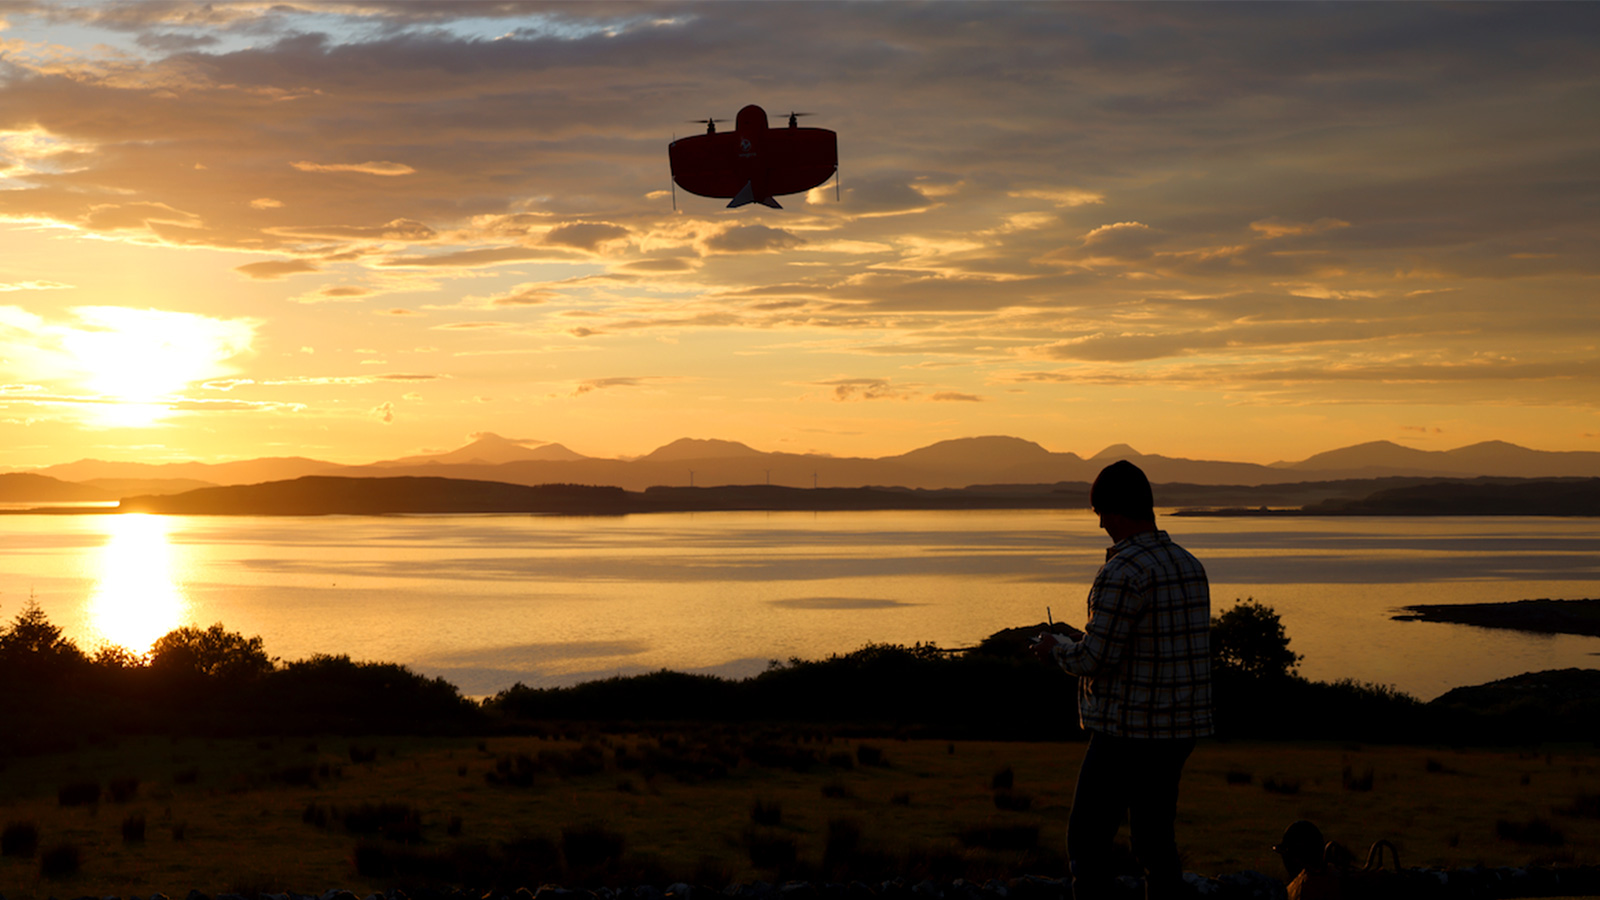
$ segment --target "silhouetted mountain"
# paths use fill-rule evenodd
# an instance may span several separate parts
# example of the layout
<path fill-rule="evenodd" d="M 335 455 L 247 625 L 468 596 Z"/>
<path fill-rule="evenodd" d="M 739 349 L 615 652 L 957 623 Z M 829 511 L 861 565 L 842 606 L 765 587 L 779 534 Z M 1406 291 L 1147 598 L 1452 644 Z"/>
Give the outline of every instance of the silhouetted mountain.
<path fill-rule="evenodd" d="M 1509 477 L 1513 478 L 1600 477 L 1600 452 L 1540 452 L 1502 442 L 1487 442 L 1447 451 L 1421 451 L 1382 441 L 1321 453 L 1302 461 L 1265 465 L 1144 454 L 1125 444 L 1115 444 L 1086 459 L 1070 452 L 1052 452 L 1033 442 L 1011 436 L 986 436 L 947 440 L 901 454 L 878 458 L 764 452 L 732 440 L 680 439 L 633 460 L 584 457 L 555 442 L 535 446 L 485 433 L 458 450 L 352 466 L 302 458 L 259 459 L 217 464 L 189 463 L 151 464 L 87 460 L 46 468 L 35 473 L 80 483 L 102 479 L 139 479 L 146 487 L 124 493 L 164 493 L 199 482 L 225 486 L 287 480 L 308 475 L 446 477 L 531 485 L 559 483 L 606 485 L 638 491 L 654 486 L 783 485 L 794 487 L 880 486 L 931 489 L 1004 484 L 1044 485 L 1091 481 L 1102 467 L 1119 458 L 1139 464 L 1154 483 L 1248 487 L 1390 477 L 1431 478 Z M 157 479 L 188 479 L 172 486 L 156 487 Z"/>
<path fill-rule="evenodd" d="M 479 434 L 466 446 L 445 453 L 416 455 L 372 463 L 371 466 L 389 468 L 422 465 L 455 465 L 464 464 L 491 465 L 522 461 L 578 460 L 587 458 L 557 443 L 510 440 L 489 432 Z"/>
<path fill-rule="evenodd" d="M 700 439 L 682 438 L 663 446 L 642 457 L 637 461 L 650 462 L 679 462 L 691 460 L 702 460 L 751 457 L 768 455 L 739 442 L 713 439 Z"/>
<path fill-rule="evenodd" d="M 1482 442 L 1447 451 L 1423 451 L 1384 441 L 1377 441 L 1317 454 L 1302 461 L 1274 463 L 1274 467 L 1305 473 L 1315 473 L 1320 477 L 1375 477 L 1393 475 L 1452 475 L 1469 477 L 1486 476 L 1523 478 L 1600 477 L 1600 451 L 1537 451 L 1500 441 Z"/>
<path fill-rule="evenodd" d="M 114 498 L 146 494 L 174 494 L 204 488 L 218 486 L 213 483 L 194 479 L 168 478 L 143 479 L 131 478 L 105 478 L 86 481 L 81 484 L 99 489 Z"/>
<path fill-rule="evenodd" d="M 72 503 L 116 500 L 118 495 L 92 486 L 72 483 L 51 477 L 32 473 L 0 473 L 0 503 Z"/>
<path fill-rule="evenodd" d="M 89 459 L 43 468 L 38 473 L 65 480 L 81 483 L 97 479 L 190 479 L 217 485 L 247 484 L 319 474 L 342 467 L 338 464 L 300 457 L 264 458 L 213 464 L 195 462 L 158 464 L 131 462 L 118 462 Z"/>
<path fill-rule="evenodd" d="M 537 512 L 596 513 L 628 511 L 628 495 L 619 488 L 566 485 L 529 486 L 436 477 L 373 477 L 363 478 L 308 476 L 288 481 L 206 488 L 175 495 L 130 497 L 121 502 L 122 511 L 183 515 L 315 515 L 338 514 L 362 515 L 446 513 Z"/>

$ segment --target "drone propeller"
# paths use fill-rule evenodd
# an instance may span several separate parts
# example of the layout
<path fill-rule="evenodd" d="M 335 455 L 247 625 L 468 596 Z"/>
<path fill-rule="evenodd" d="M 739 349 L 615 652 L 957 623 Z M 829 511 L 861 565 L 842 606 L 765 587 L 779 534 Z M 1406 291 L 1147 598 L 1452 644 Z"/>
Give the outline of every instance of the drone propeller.
<path fill-rule="evenodd" d="M 807 112 L 797 112 L 791 111 L 787 116 L 789 127 L 797 127 L 797 118 L 815 115 L 815 113 Z M 782 116 L 773 116 L 776 117 L 784 117 Z"/>
<path fill-rule="evenodd" d="M 716 118 L 707 118 L 705 119 L 688 120 L 693 123 L 706 125 L 706 134 L 712 134 L 716 133 L 716 123 L 724 123 L 729 120 Z"/>

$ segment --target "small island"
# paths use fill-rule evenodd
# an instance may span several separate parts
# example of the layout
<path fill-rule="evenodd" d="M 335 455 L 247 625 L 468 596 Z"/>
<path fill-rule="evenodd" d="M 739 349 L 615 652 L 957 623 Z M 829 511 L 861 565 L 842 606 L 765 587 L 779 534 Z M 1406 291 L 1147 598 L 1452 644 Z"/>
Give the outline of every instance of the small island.
<path fill-rule="evenodd" d="M 1514 602 L 1467 604 L 1423 604 L 1403 607 L 1404 612 L 1392 616 L 1394 620 L 1444 622 L 1539 633 L 1600 636 L 1600 599 L 1528 599 Z"/>

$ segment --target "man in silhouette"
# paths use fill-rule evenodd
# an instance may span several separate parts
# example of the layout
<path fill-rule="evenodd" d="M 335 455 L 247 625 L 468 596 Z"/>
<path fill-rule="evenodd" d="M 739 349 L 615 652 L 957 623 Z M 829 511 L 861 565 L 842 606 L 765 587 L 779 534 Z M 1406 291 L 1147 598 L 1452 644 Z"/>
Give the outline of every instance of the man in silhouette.
<path fill-rule="evenodd" d="M 1113 540 L 1088 596 L 1088 621 L 1080 640 L 1045 633 L 1035 643 L 1036 653 L 1078 677 L 1078 720 L 1091 737 L 1078 776 L 1068 826 L 1068 847 L 1075 900 L 1094 900 L 1111 895 L 1114 875 L 1114 841 L 1124 812 L 1129 816 L 1132 849 L 1145 873 L 1146 898 L 1158 900 L 1186 893 L 1174 831 L 1180 773 L 1198 738 L 1212 734 L 1209 634 L 1210 614 L 1208 581 L 1202 565 L 1156 526 L 1150 482 L 1139 468 L 1124 459 L 1100 471 L 1089 496 L 1100 525 Z"/>

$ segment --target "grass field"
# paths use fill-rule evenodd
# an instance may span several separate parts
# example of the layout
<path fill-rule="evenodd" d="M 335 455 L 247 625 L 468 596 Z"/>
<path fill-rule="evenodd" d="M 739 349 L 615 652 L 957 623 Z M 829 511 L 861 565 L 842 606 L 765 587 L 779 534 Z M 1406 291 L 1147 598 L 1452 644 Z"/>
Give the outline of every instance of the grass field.
<path fill-rule="evenodd" d="M 711 735 L 416 739 L 128 740 L 65 754 L 8 760 L 0 771 L 0 824 L 7 827 L 7 855 L 0 856 L 0 893 L 10 900 L 32 897 L 278 891 L 377 890 L 398 881 L 357 871 L 358 846 L 367 846 L 362 868 L 377 872 L 385 859 L 436 861 L 501 853 L 510 841 L 545 874 L 616 882 L 655 878 L 709 883 L 888 872 L 981 878 L 1014 874 L 1062 875 L 1065 825 L 1082 744 L 851 740 L 813 735 L 760 740 L 726 731 Z M 1208 874 L 1253 869 L 1278 874 L 1282 868 L 1269 848 L 1290 821 L 1309 817 L 1330 837 L 1357 848 L 1384 837 L 1399 847 L 1403 865 L 1600 864 L 1600 754 L 1590 747 L 1531 752 L 1401 747 L 1201 742 L 1184 775 L 1179 827 L 1188 870 Z"/>

